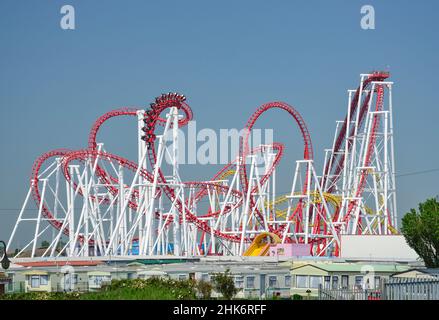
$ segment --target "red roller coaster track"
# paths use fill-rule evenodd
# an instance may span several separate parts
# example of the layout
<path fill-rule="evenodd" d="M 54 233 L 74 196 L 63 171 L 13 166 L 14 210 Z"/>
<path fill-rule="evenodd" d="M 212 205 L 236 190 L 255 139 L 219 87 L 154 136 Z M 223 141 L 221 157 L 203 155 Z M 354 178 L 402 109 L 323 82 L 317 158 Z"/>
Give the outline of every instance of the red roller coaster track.
<path fill-rule="evenodd" d="M 381 167 L 381 157 L 387 159 L 386 151 L 381 153 L 382 140 L 387 140 L 381 131 L 386 131 L 387 118 L 380 116 L 392 110 L 385 103 L 385 91 L 390 88 L 391 82 L 385 81 L 390 75 L 386 72 L 377 71 L 361 77 L 361 83 L 355 92 L 350 91 L 347 116 L 337 129 L 332 148 L 325 162 L 322 178 L 317 177 L 312 163 L 314 155 L 311 137 L 304 120 L 295 108 L 283 102 L 271 102 L 260 106 L 247 120 L 240 140 L 238 157 L 219 170 L 209 181 L 179 181 L 170 179 L 165 174 L 169 169 L 162 163 L 163 141 L 155 137 L 173 127 L 174 113 L 163 116 L 176 109 L 183 115 L 178 121 L 178 128 L 186 125 L 193 119 L 193 113 L 184 96 L 176 93 L 161 94 L 147 109 L 125 107 L 105 113 L 95 121 L 90 131 L 86 150 L 57 149 L 43 154 L 34 161 L 30 180 L 32 197 L 39 208 L 38 219 L 42 216 L 53 227 L 66 235 L 76 226 L 68 227 L 68 218 L 58 218 L 56 202 L 52 212 L 46 198 L 46 187 L 55 167 L 61 169 L 62 175 L 57 170 L 56 181 L 62 176 L 71 187 L 70 192 L 100 204 L 111 206 L 115 198 L 120 199 L 125 185 L 129 190 L 129 199 L 119 202 L 130 207 L 130 217 L 133 212 L 140 212 L 139 219 L 144 213 L 145 203 L 142 199 L 142 180 L 156 186 L 151 195 L 161 203 L 162 195 L 166 196 L 165 203 L 172 203 L 172 213 L 149 206 L 148 219 L 153 215 L 160 219 L 166 217 L 165 224 L 189 222 L 201 232 L 193 236 L 200 249 L 209 235 L 232 242 L 253 241 L 253 235 L 263 231 L 275 234 L 287 242 L 304 242 L 312 244 L 311 252 L 319 254 L 336 242 L 334 249 L 337 256 L 339 248 L 339 234 L 345 232 L 372 232 L 368 214 L 379 213 L 382 218 L 377 224 L 392 227 L 391 213 L 395 213 L 396 201 L 388 207 L 386 203 L 372 212 L 370 194 L 375 197 L 375 204 L 388 197 L 371 193 L 369 186 L 380 173 L 378 169 L 372 174 L 370 168 Z M 252 132 L 260 118 L 270 110 L 276 109 L 291 115 L 291 124 L 298 127 L 303 144 L 303 161 L 299 161 L 297 168 L 307 166 L 306 177 L 302 182 L 303 171 L 296 170 L 296 176 L 300 182 L 299 192 L 294 181 L 294 201 L 284 196 L 273 199 L 273 207 L 288 200 L 289 205 L 285 220 L 270 219 L 278 207 L 265 209 L 261 186 L 266 187 L 267 180 L 274 177 L 274 173 L 284 154 L 284 145 L 278 142 L 253 148 L 249 145 Z M 98 132 L 108 120 L 119 117 L 134 117 L 143 119 L 140 126 L 142 134 L 139 151 L 146 150 L 147 163 L 140 164 L 103 150 L 103 145 L 97 143 Z M 260 154 L 267 156 L 267 149 L 271 152 L 270 165 L 266 166 L 262 175 L 256 174 L 258 181 L 248 175 L 249 164 L 247 159 Z M 77 164 L 84 166 L 92 163 L 90 167 L 93 177 L 88 185 L 95 185 L 95 189 L 105 187 L 104 193 L 90 192 L 83 185 Z M 122 182 L 123 172 L 117 173 L 117 168 L 141 177 L 139 185 L 134 178 L 131 187 Z M 239 222 L 232 227 L 222 225 L 220 230 L 212 227 L 212 221 L 226 221 L 237 218 Z M 96 243 L 91 235 L 88 240 L 79 232 L 83 229 L 87 235 L 89 226 L 82 227 L 80 223 L 75 235 L 82 242 Z M 189 198 L 179 195 L 174 188 L 176 182 L 189 189 Z M 203 205 L 198 205 L 206 196 L 222 205 L 210 204 L 206 210 L 199 210 Z M 230 186 L 224 184 L 224 178 L 233 174 L 234 178 Z M 112 175 L 106 170 L 108 161 L 114 170 Z M 347 182 L 341 193 L 341 177 Z M 310 199 L 319 192 L 320 200 Z M 113 246 L 119 238 L 111 236 Z M 331 202 L 333 210 L 328 210 L 327 202 Z M 222 195 L 212 197 L 212 190 Z M 245 230 L 246 224 L 251 225 L 252 230 Z M 100 241 L 107 236 L 95 236 Z M 241 252 L 244 246 L 242 242 L 238 247 Z M 57 193 L 51 191 L 58 202 Z M 245 206 L 245 210 L 241 210 L 231 211 Z M 71 200 L 71 193 L 65 197 Z M 393 160 L 393 140 L 391 144 Z M 192 230 L 191 225 L 184 230 Z M 166 125 L 164 131 L 159 128 Z M 212 249 L 203 247 L 203 251 Z M 151 230 L 148 224 L 148 235 Z"/>
<path fill-rule="evenodd" d="M 72 184 L 68 166 L 73 161 L 85 161 L 90 158 L 94 159 L 99 158 L 117 162 L 126 169 L 136 172 L 137 164 L 124 158 L 109 153 L 105 153 L 97 150 L 96 138 L 100 129 L 105 122 L 112 118 L 124 116 L 137 116 L 138 109 L 126 107 L 108 112 L 97 119 L 90 132 L 88 142 L 88 149 L 76 151 L 64 149 L 58 149 L 44 154 L 36 160 L 33 167 L 31 180 L 33 197 L 38 206 L 42 200 L 38 184 L 38 178 L 43 164 L 51 158 L 61 158 L 65 179 Z M 145 123 L 143 140 L 148 144 L 148 156 L 152 169 L 157 162 L 155 147 L 155 133 L 157 125 L 163 125 L 166 121 L 159 116 L 166 110 L 174 106 L 183 111 L 185 117 L 179 120 L 179 127 L 186 125 L 192 118 L 192 111 L 185 101 L 185 97 L 177 94 L 165 94 L 155 99 L 155 103 L 151 103 L 151 108 L 145 112 Z M 313 159 L 313 152 L 310 134 L 302 117 L 294 108 L 282 102 L 274 102 L 261 105 L 247 122 L 245 135 L 240 141 L 240 151 L 241 159 L 245 159 L 247 155 L 259 152 L 260 148 L 249 151 L 248 144 L 249 136 L 256 122 L 262 114 L 272 109 L 279 109 L 285 111 L 292 116 L 299 128 L 304 142 L 304 159 Z M 202 218 L 210 216 L 216 216 L 220 212 L 210 212 L 202 216 L 198 216 L 192 212 L 175 197 L 174 190 L 168 186 L 162 170 L 158 167 L 158 174 L 159 182 L 164 185 L 162 189 L 166 196 L 175 203 L 181 217 L 184 213 L 187 220 L 194 223 L 199 229 L 206 233 L 211 233 L 211 228 Z M 230 168 L 233 161 L 219 171 L 210 182 L 193 181 L 184 183 L 186 186 L 195 187 L 200 189 L 195 198 L 198 203 L 207 193 L 207 188 L 213 187 L 227 193 L 228 187 L 214 182 L 219 176 Z M 272 149 L 277 152 L 275 158 L 267 173 L 261 178 L 261 184 L 269 178 L 280 161 L 283 154 L 283 145 L 279 143 L 272 143 Z M 248 180 L 245 165 L 241 165 L 240 175 L 243 192 L 236 190 L 231 190 L 232 194 L 241 199 L 236 205 L 242 205 L 242 194 L 248 191 Z M 63 223 L 54 216 L 43 202 L 42 213 L 52 226 L 59 230 L 63 227 Z M 108 175 L 104 170 L 97 166 L 95 174 L 107 185 L 118 182 L 116 178 Z M 218 237 L 233 241 L 240 241 L 240 237 L 214 230 L 214 234 Z M 152 173 L 142 169 L 139 175 L 152 182 Z M 136 198 L 139 194 L 135 191 L 132 200 L 128 203 L 132 209 L 137 210 Z M 117 194 L 118 190 L 113 186 L 108 186 L 110 193 Z M 256 207 L 257 216 L 261 219 L 261 214 Z M 251 205 L 255 206 L 254 198 L 251 198 Z M 63 233 L 68 234 L 68 230 L 64 228 Z M 281 230 L 270 230 L 277 233 Z M 251 192 L 256 191 L 255 186 Z"/>

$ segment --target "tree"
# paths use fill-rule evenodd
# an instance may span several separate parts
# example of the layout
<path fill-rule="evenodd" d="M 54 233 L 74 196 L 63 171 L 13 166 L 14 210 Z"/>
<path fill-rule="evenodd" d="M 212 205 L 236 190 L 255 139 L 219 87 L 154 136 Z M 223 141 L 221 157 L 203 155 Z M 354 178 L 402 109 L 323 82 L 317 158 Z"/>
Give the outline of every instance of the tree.
<path fill-rule="evenodd" d="M 206 299 L 206 300 L 211 298 L 212 286 L 212 284 L 206 281 L 200 280 L 197 284 L 197 290 L 202 299 Z"/>
<path fill-rule="evenodd" d="M 439 267 L 439 202 L 435 199 L 428 199 L 424 202 L 419 204 L 419 211 L 412 209 L 403 217 L 401 230 L 407 242 L 417 253 L 423 260 L 426 266 L 432 268 Z"/>
<path fill-rule="evenodd" d="M 215 290 L 222 294 L 223 298 L 230 300 L 234 297 L 233 296 L 237 294 L 239 290 L 235 287 L 233 278 L 230 274 L 230 269 L 225 269 L 227 270 L 223 273 L 219 273 L 214 275 L 212 278 L 214 284 Z"/>
<path fill-rule="evenodd" d="M 61 256 L 66 256 L 66 249 L 63 250 L 64 246 L 65 248 L 66 243 L 67 242 L 65 242 L 61 240 L 60 240 L 57 245 L 56 250 Z"/>
<path fill-rule="evenodd" d="M 45 249 L 49 247 L 50 245 L 51 244 L 47 241 L 45 240 L 41 242 L 41 244 L 40 248 Z"/>

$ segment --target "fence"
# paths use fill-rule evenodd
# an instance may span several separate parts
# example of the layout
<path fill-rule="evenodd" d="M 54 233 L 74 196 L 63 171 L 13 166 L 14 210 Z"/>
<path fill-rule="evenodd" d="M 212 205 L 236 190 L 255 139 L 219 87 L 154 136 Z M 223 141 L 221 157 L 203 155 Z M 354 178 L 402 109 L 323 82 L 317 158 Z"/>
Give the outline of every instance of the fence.
<path fill-rule="evenodd" d="M 325 289 L 320 285 L 318 298 L 321 300 L 439 300 L 439 279 L 425 279 L 393 278 L 381 284 L 381 289 L 373 290 L 366 290 L 358 289 L 354 290 L 342 289 Z"/>
<path fill-rule="evenodd" d="M 321 300 L 382 300 L 381 290 L 369 290 L 355 289 L 351 290 L 345 289 L 324 289 L 320 285 L 318 299 Z"/>
<path fill-rule="evenodd" d="M 384 298 L 388 300 L 439 300 L 439 278 L 435 279 L 424 279 L 416 278 L 418 279 L 400 278 L 393 278 L 386 283 L 385 282 L 383 293 Z"/>
<path fill-rule="evenodd" d="M 57 283 L 56 286 L 52 287 L 52 291 L 59 292 L 87 292 L 91 290 L 89 289 L 96 289 L 94 288 L 90 288 L 89 283 L 87 282 L 76 282 L 71 284 L 69 283 L 64 283 L 66 284 L 61 283 Z"/>
<path fill-rule="evenodd" d="M 52 288 L 52 291 L 61 292 L 87 292 L 100 291 L 103 286 L 108 285 L 112 282 L 110 281 L 97 281 L 99 282 L 91 281 L 74 281 L 76 282 L 68 283 L 60 283 L 56 284 L 56 286 Z"/>

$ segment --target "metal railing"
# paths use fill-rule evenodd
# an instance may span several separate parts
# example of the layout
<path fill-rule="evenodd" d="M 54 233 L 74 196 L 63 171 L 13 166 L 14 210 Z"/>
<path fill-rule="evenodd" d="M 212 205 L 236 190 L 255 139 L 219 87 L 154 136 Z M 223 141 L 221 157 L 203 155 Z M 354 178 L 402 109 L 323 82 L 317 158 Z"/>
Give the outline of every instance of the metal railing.
<path fill-rule="evenodd" d="M 429 279 L 419 278 L 415 279 L 407 278 L 393 278 L 384 284 L 383 297 L 388 300 L 439 300 L 439 278 L 435 279 Z"/>
<path fill-rule="evenodd" d="M 372 290 L 370 289 L 331 289 L 325 288 L 321 285 L 319 288 L 318 299 L 323 300 L 439 300 L 439 279 L 429 279 L 419 278 L 415 279 L 407 278 L 393 278 L 382 283 L 379 289 Z"/>
<path fill-rule="evenodd" d="M 90 287 L 88 282 L 77 282 L 73 284 L 67 284 L 61 285 L 63 284 L 58 283 L 55 288 L 51 289 L 54 291 L 59 292 L 86 292 L 90 291 Z"/>
<path fill-rule="evenodd" d="M 326 289 L 321 286 L 319 287 L 318 298 L 320 300 L 381 300 L 382 298 L 381 290 L 371 289 Z"/>

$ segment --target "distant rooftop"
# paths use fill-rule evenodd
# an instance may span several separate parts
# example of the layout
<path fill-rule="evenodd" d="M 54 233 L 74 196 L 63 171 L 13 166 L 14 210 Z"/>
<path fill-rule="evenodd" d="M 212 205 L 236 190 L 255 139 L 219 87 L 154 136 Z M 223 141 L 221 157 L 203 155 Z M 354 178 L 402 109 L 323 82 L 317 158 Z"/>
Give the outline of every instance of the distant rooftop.
<path fill-rule="evenodd" d="M 360 272 L 369 270 L 377 272 L 399 272 L 406 271 L 410 268 L 408 266 L 395 264 L 363 263 L 310 263 L 308 264 L 303 264 L 297 267 L 293 267 L 293 270 L 301 268 L 305 266 L 312 266 L 324 270 L 328 272 Z"/>

